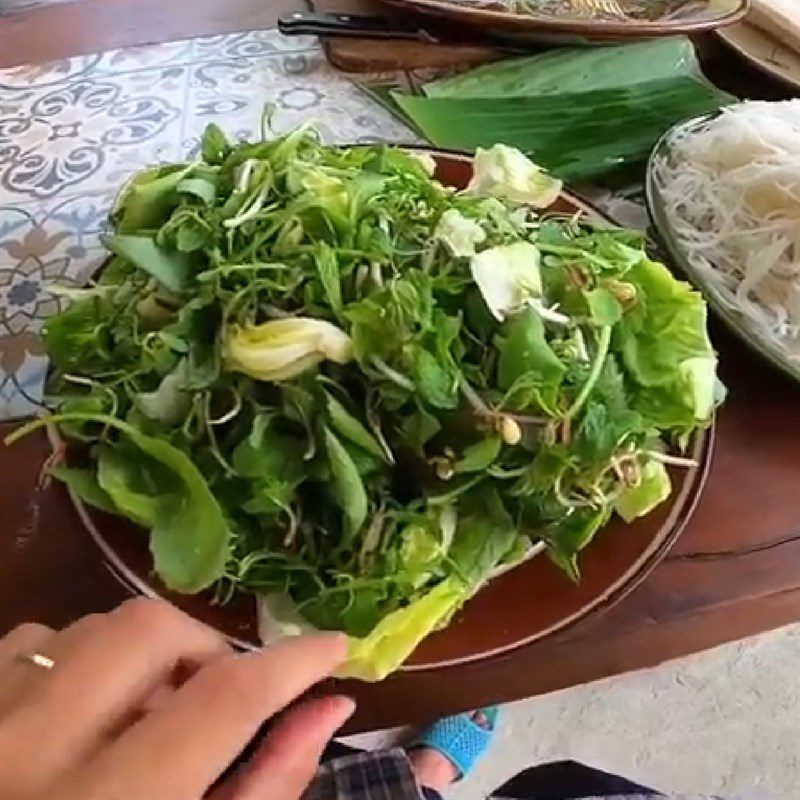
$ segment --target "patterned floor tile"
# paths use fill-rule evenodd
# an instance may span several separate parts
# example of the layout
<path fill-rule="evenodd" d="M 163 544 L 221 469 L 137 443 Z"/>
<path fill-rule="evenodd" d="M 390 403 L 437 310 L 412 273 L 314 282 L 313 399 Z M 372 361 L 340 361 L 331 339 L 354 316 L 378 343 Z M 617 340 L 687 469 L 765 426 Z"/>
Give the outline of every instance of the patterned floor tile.
<path fill-rule="evenodd" d="M 0 420 L 16 418 L 35 413 L 41 400 L 47 364 L 44 347 L 38 336 L 38 331 L 46 318 L 64 308 L 67 302 L 64 295 L 50 291 L 54 286 L 79 287 L 97 270 L 106 256 L 99 240 L 113 196 L 107 193 L 85 193 L 69 199 L 47 203 L 0 207 Z"/>
<path fill-rule="evenodd" d="M 225 59 L 274 55 L 290 52 L 296 52 L 318 48 L 318 38 L 311 36 L 284 36 L 274 29 L 267 29 L 228 34 L 199 37 L 193 40 L 195 61 L 208 61 L 214 59 Z"/>
<path fill-rule="evenodd" d="M 78 77 L 94 77 L 100 74 L 122 75 L 131 72 L 170 66 L 181 66 L 218 59 L 235 59 L 300 52 L 318 48 L 318 39 L 309 36 L 285 37 L 273 29 L 212 36 L 155 44 L 139 45 L 111 50 L 101 53 L 76 56 L 39 64 L 27 64 L 0 70 L 0 89 L 19 89 L 53 87 Z"/>
<path fill-rule="evenodd" d="M 20 91 L 52 88 L 61 86 L 70 81 L 93 75 L 103 58 L 99 53 L 79 56 L 68 57 L 44 63 L 11 67 L 0 70 L 0 89 L 4 90 L 0 102 L 0 113 L 6 115 L 5 107 L 13 101 L 18 101 L 18 94 L 9 94 L 7 90 L 16 90 Z"/>
<path fill-rule="evenodd" d="M 52 204 L 17 206 L 0 207 L 0 336 L 18 335 L 27 330 L 37 330 L 49 315 L 62 309 L 67 301 L 61 296 L 52 294 L 48 289 L 54 284 L 65 286 L 81 286 L 103 261 L 104 251 L 98 237 L 106 225 L 108 211 L 113 195 L 106 193 L 86 194 Z"/>
<path fill-rule="evenodd" d="M 21 335 L 12 337 L 0 337 L 0 420 L 9 420 L 34 415 L 43 408 L 42 400 L 47 371 L 48 360 L 45 354 L 43 344 L 37 335 L 32 332 L 27 332 Z"/>
<path fill-rule="evenodd" d="M 180 40 L 174 42 L 126 47 L 105 52 L 100 57 L 95 69 L 99 73 L 111 73 L 117 75 L 146 69 L 184 66 L 196 61 L 192 40 Z"/>
<path fill-rule="evenodd" d="M 144 70 L 121 76 L 110 75 L 73 76 L 57 85 L 23 89 L 6 89 L 3 94 L 4 114 L 0 121 L 0 183 L 4 205 L 62 198 L 84 192 L 113 188 L 132 170 L 145 164 L 176 159 L 182 134 L 182 109 L 185 99 L 188 68 L 178 66 Z"/>
<path fill-rule="evenodd" d="M 192 66 L 186 108 L 188 135 L 182 143 L 186 152 L 196 149 L 198 135 L 208 123 L 215 122 L 236 139 L 252 139 L 258 136 L 262 111 L 265 104 L 274 104 L 276 110 L 272 126 L 278 131 L 285 131 L 313 117 L 327 142 L 363 142 L 379 140 L 407 142 L 416 141 L 416 137 L 408 128 L 371 100 L 353 83 L 329 67 L 319 50 L 260 58 L 219 59 Z"/>

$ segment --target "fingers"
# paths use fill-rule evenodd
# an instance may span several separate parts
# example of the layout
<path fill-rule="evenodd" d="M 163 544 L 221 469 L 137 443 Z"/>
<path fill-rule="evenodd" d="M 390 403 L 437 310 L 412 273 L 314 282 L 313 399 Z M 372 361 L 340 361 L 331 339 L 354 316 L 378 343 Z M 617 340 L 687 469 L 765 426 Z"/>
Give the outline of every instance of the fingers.
<path fill-rule="evenodd" d="M 0 715 L 7 711 L 24 693 L 26 684 L 30 684 L 43 677 L 42 669 L 23 658 L 36 652 L 47 655 L 49 642 L 56 633 L 50 628 L 37 623 L 26 623 L 14 629 L 0 640 L 0 673 L 3 677 L 0 681 Z"/>
<path fill-rule="evenodd" d="M 140 598 L 125 603 L 111 614 L 89 616 L 46 641 L 46 654 L 55 661 L 55 667 L 38 677 L 35 696 L 11 710 L 15 735 L 12 741 L 4 742 L 4 758 L 10 761 L 18 759 L 30 765 L 31 776 L 23 776 L 27 782 L 53 775 L 91 753 L 126 722 L 156 687 L 168 680 L 175 667 L 187 660 L 200 664 L 229 650 L 221 636 L 164 602 Z M 24 751 L 29 741 L 38 741 L 35 764 Z"/>
<path fill-rule="evenodd" d="M 0 666 L 4 666 L 19 657 L 38 651 L 42 644 L 54 635 L 54 631 L 49 627 L 36 623 L 25 623 L 15 628 L 0 640 Z"/>
<path fill-rule="evenodd" d="M 285 640 L 261 652 L 219 659 L 201 670 L 174 694 L 163 706 L 134 725 L 106 750 L 94 764 L 94 778 L 100 781 L 104 796 L 120 796 L 190 798 L 201 796 L 255 735 L 262 722 L 282 709 L 311 686 L 329 675 L 346 658 L 346 637 L 339 634 L 321 634 Z M 170 752 L 169 770 L 152 771 L 152 764 L 158 762 L 165 752 Z"/>
<path fill-rule="evenodd" d="M 208 800 L 262 800 L 267 797 L 288 800 L 299 798 L 314 776 L 325 748 L 335 733 L 355 711 L 355 702 L 346 696 L 333 696 L 305 701 L 287 711 L 270 732 L 255 754 L 239 773 L 217 789 Z"/>

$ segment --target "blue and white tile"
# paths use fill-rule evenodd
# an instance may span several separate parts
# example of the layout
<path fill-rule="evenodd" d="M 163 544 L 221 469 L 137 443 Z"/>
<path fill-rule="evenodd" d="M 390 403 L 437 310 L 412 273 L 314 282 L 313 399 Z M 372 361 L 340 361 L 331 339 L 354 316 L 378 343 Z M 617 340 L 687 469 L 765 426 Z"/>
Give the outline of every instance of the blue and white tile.
<path fill-rule="evenodd" d="M 319 49 L 318 38 L 311 36 L 284 36 L 274 29 L 268 29 L 199 37 L 193 40 L 194 54 L 194 62 L 205 61 L 261 57 Z"/>
<path fill-rule="evenodd" d="M 330 68 L 318 50 L 268 57 L 215 60 L 196 65 L 192 68 L 189 82 L 185 150 L 190 152 L 197 143 L 197 138 L 208 123 L 215 122 L 234 139 L 252 139 L 259 135 L 261 115 L 266 105 L 273 105 L 276 111 L 271 123 L 276 131 L 286 131 L 311 118 L 315 120 L 324 139 L 329 142 L 353 142 L 381 140 L 407 142 L 417 141 L 415 135 L 343 75 Z"/>
<path fill-rule="evenodd" d="M 59 199 L 88 191 L 113 187 L 125 171 L 151 163 L 177 159 L 188 71 L 187 67 L 166 67 L 132 73 L 126 76 L 104 75 L 72 77 L 58 85 L 4 91 L 4 112 L 0 120 L 0 186 L 4 205 Z"/>

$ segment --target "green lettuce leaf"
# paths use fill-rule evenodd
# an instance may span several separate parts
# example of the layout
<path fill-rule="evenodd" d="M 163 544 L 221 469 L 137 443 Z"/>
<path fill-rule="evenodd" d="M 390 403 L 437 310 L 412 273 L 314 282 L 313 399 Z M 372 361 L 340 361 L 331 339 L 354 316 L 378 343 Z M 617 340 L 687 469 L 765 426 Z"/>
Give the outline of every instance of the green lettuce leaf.
<path fill-rule="evenodd" d="M 673 381 L 665 386 L 642 389 L 633 394 L 633 403 L 635 407 L 649 423 L 663 429 L 689 429 L 699 424 L 708 423 L 716 406 L 724 399 L 725 389 L 716 376 L 716 357 L 697 357 L 688 359 L 681 364 Z"/>
<path fill-rule="evenodd" d="M 297 487 L 304 479 L 306 471 L 302 459 L 302 442 L 295 437 L 276 431 L 271 425 L 271 420 L 268 415 L 260 414 L 255 417 L 250 434 L 235 447 L 231 456 L 231 464 L 238 475 L 247 480 L 248 498 L 241 506 L 244 513 L 270 517 L 288 509 Z"/>
<path fill-rule="evenodd" d="M 372 682 L 381 680 L 394 671 L 408 658 L 422 640 L 448 620 L 470 595 L 470 589 L 458 578 L 452 575 L 419 599 L 389 614 L 380 621 L 366 637 L 358 638 L 350 637 L 347 661 L 336 671 L 336 677 L 357 679 Z"/>
<path fill-rule="evenodd" d="M 337 314 L 341 311 L 342 305 L 341 281 L 339 265 L 337 260 L 336 251 L 324 242 L 320 241 L 316 243 L 313 256 L 320 282 L 331 307 Z"/>
<path fill-rule="evenodd" d="M 452 375 L 442 367 L 434 355 L 422 348 L 415 348 L 412 367 L 414 381 L 419 394 L 426 403 L 436 408 L 445 409 L 452 409 L 458 406 L 457 384 Z"/>
<path fill-rule="evenodd" d="M 183 358 L 173 370 L 162 379 L 158 387 L 153 391 L 139 393 L 136 397 L 136 404 L 143 414 L 150 419 L 155 420 L 167 425 L 174 425 L 185 419 L 191 404 L 191 395 L 186 391 L 187 361 Z"/>
<path fill-rule="evenodd" d="M 338 630 L 357 637 L 366 636 L 388 613 L 392 613 L 397 607 L 388 596 L 387 585 L 363 585 L 354 587 L 343 587 L 341 591 L 330 592 L 322 589 L 317 596 L 302 599 L 301 612 L 303 617 L 316 627 L 323 630 Z"/>
<path fill-rule="evenodd" d="M 216 199 L 216 184 L 208 178 L 204 177 L 185 178 L 177 185 L 176 190 L 180 193 L 191 195 L 199 199 L 207 206 L 213 206 Z"/>
<path fill-rule="evenodd" d="M 508 389 L 520 378 L 529 374 L 541 386 L 556 386 L 560 383 L 566 371 L 566 367 L 556 355 L 545 339 L 543 322 L 539 314 L 533 308 L 528 308 L 506 321 L 502 328 L 502 334 L 496 338 L 496 345 L 500 353 L 498 368 L 498 381 L 501 388 Z"/>
<path fill-rule="evenodd" d="M 542 534 L 548 548 L 548 556 L 558 566 L 576 583 L 580 578 L 580 572 L 578 564 L 578 555 L 591 541 L 609 517 L 609 512 L 603 508 L 598 510 L 588 509 L 576 510 L 555 526 L 553 530 Z"/>
<path fill-rule="evenodd" d="M 219 505 L 199 471 L 190 458 L 163 439 L 147 436 L 126 425 L 122 430 L 135 447 L 118 451 L 113 462 L 109 462 L 108 451 L 99 461 L 99 483 L 122 513 L 150 528 L 150 549 L 154 559 L 154 568 L 166 587 L 177 592 L 192 594 L 209 587 L 223 575 L 230 554 L 228 526 Z"/>
<path fill-rule="evenodd" d="M 614 325 L 620 320 L 622 313 L 622 309 L 620 304 L 609 290 L 601 287 L 585 292 L 585 298 L 588 306 L 590 318 L 596 325 L 601 326 Z"/>
<path fill-rule="evenodd" d="M 668 472 L 662 463 L 651 459 L 643 467 L 640 481 L 638 485 L 625 488 L 616 500 L 615 505 L 615 510 L 626 522 L 630 522 L 639 517 L 646 515 L 667 498 L 671 491 L 671 483 Z"/>
<path fill-rule="evenodd" d="M 201 151 L 203 159 L 206 163 L 215 165 L 223 163 L 225 159 L 232 149 L 223 131 L 214 123 L 209 123 L 204 132 L 201 141 Z"/>
<path fill-rule="evenodd" d="M 368 453 L 382 461 L 387 461 L 387 456 L 384 450 L 368 429 L 335 398 L 329 394 L 325 396 L 328 415 L 332 426 L 339 435 L 356 445 L 362 448 Z"/>
<path fill-rule="evenodd" d="M 455 462 L 454 467 L 456 474 L 474 472 L 483 472 L 496 460 L 501 451 L 502 441 L 498 435 L 491 435 L 465 448 L 460 458 Z"/>
<path fill-rule="evenodd" d="M 637 290 L 637 301 L 634 307 L 623 316 L 616 330 L 615 344 L 621 353 L 626 367 L 640 385 L 648 387 L 669 385 L 678 376 L 680 367 L 688 359 L 699 357 L 713 357 L 714 353 L 708 337 L 706 324 L 707 308 L 701 294 L 685 282 L 676 280 L 665 266 L 659 263 L 643 260 L 626 274 L 626 280 L 635 285 Z"/>
<path fill-rule="evenodd" d="M 431 578 L 432 570 L 438 568 L 445 553 L 440 541 L 428 527 L 422 524 L 412 524 L 403 529 L 402 540 L 399 551 L 399 563 L 403 578 L 416 587 L 421 586 Z"/>
<path fill-rule="evenodd" d="M 440 583 L 429 592 L 406 606 L 386 615 L 363 637 L 349 636 L 347 661 L 334 673 L 336 678 L 350 678 L 370 682 L 380 681 L 399 668 L 424 638 L 447 622 L 469 596 L 467 588 L 457 577 L 451 576 Z M 272 593 L 258 598 L 259 633 L 263 642 L 267 645 L 287 636 L 312 633 L 321 629 L 304 618 L 291 598 L 281 593 Z"/>
<path fill-rule="evenodd" d="M 649 423 L 664 429 L 689 428 L 709 421 L 717 400 L 716 381 L 716 357 L 707 333 L 707 306 L 701 295 L 684 282 L 676 280 L 666 267 L 658 263 L 644 260 L 626 272 L 626 279 L 636 287 L 636 303 L 622 318 L 615 328 L 614 344 L 634 382 L 631 392 L 632 405 Z"/>
<path fill-rule="evenodd" d="M 495 566 L 500 563 L 514 544 L 517 532 L 514 522 L 502 501 L 496 488 L 489 486 L 483 486 L 471 491 L 459 505 L 459 516 L 455 536 L 449 551 L 449 556 L 456 572 L 467 584 L 474 591 L 487 580 Z"/>
<path fill-rule="evenodd" d="M 109 318 L 110 304 L 98 296 L 73 302 L 66 310 L 49 318 L 45 323 L 42 333 L 49 357 L 55 366 L 64 371 L 81 370 L 89 373 L 92 368 L 105 364 L 107 359 L 98 353 L 98 344 L 105 343 L 105 338 L 102 334 L 104 326 Z"/>
<path fill-rule="evenodd" d="M 270 645 L 286 637 L 316 633 L 319 629 L 303 617 L 292 598 L 281 592 L 272 592 L 257 595 L 258 634 L 261 641 L 264 645 Z"/>

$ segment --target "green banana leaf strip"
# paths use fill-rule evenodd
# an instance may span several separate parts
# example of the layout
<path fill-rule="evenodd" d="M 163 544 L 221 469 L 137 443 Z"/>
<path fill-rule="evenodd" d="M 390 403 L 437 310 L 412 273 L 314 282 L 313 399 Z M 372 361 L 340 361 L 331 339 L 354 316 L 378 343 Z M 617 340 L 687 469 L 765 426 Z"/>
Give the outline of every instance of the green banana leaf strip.
<path fill-rule="evenodd" d="M 733 100 L 730 96 L 692 77 L 684 76 L 643 82 L 625 87 L 550 95 L 474 98 L 410 96 L 393 90 L 391 98 L 434 145 L 470 151 L 500 142 L 524 150 L 539 164 L 565 180 L 579 180 L 592 178 L 644 160 L 657 139 L 678 120 L 712 111 Z"/>
<path fill-rule="evenodd" d="M 615 88 L 682 76 L 701 78 L 702 74 L 691 41 L 686 37 L 680 36 L 651 41 L 596 48 L 561 48 L 533 56 L 490 63 L 454 76 L 447 77 L 424 84 L 422 90 L 427 97 L 454 98 L 523 97 L 546 94 L 559 94 Z"/>

